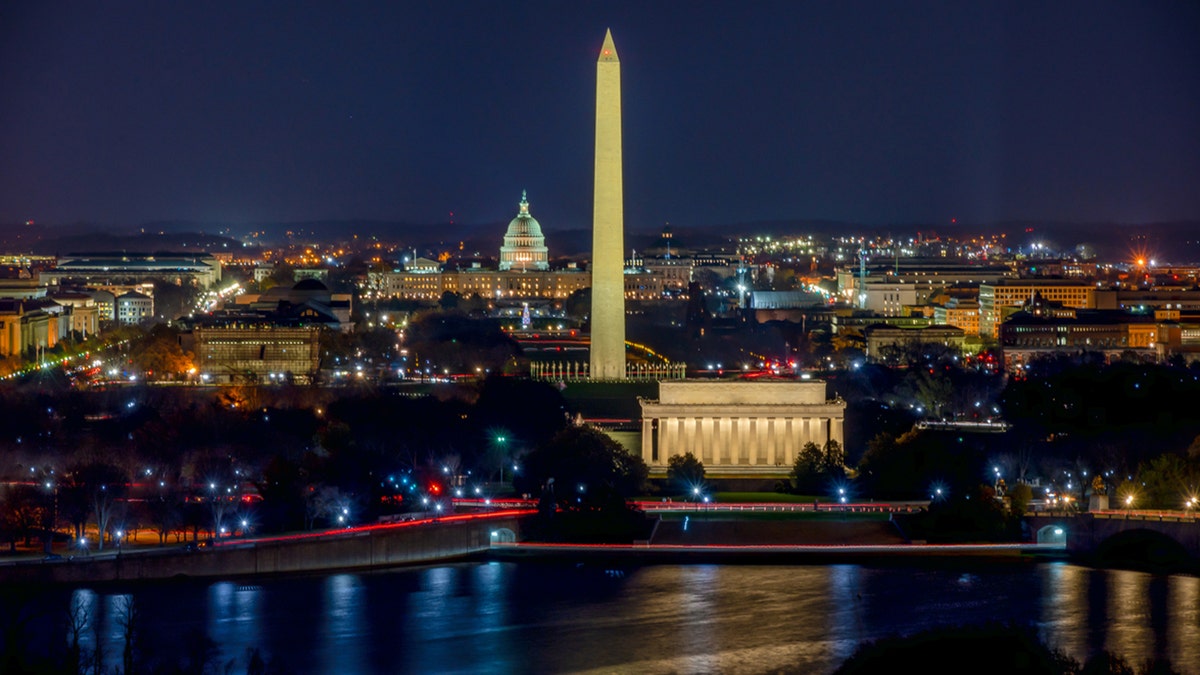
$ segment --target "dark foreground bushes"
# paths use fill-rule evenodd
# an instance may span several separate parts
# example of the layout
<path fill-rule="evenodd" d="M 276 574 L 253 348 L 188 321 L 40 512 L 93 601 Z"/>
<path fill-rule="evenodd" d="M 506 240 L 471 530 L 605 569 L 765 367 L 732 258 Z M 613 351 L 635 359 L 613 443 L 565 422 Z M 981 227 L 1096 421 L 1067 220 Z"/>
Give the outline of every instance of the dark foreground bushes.
<path fill-rule="evenodd" d="M 863 644 L 837 671 L 834 675 L 868 675 L 918 672 L 922 675 L 1013 675 L 1017 673 L 1024 675 L 1180 675 L 1167 662 L 1149 662 L 1136 669 L 1119 656 L 1104 652 L 1094 655 L 1082 664 L 1043 643 L 1032 628 L 1004 625 L 938 628 L 904 637 L 891 637 Z"/>

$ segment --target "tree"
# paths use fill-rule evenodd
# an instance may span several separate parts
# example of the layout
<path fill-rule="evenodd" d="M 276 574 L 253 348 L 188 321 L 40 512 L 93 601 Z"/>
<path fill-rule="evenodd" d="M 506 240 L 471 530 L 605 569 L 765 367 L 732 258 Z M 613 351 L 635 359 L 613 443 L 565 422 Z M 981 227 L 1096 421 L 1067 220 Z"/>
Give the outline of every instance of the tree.
<path fill-rule="evenodd" d="M 625 509 L 625 500 L 646 490 L 648 468 L 641 457 L 631 454 L 610 437 L 590 426 L 573 426 L 565 429 L 525 457 L 523 471 L 517 475 L 513 485 L 517 491 L 542 494 L 545 501 L 569 510 Z"/>
<path fill-rule="evenodd" d="M 1011 512 L 1017 514 L 1023 514 L 1027 511 L 1033 495 L 1032 488 L 1028 483 L 1023 482 L 1019 482 L 1008 491 Z"/>
<path fill-rule="evenodd" d="M 792 476 L 795 486 L 796 493 L 807 494 L 819 493 L 823 486 L 823 474 L 824 458 L 820 448 L 812 441 L 806 443 L 797 454 L 793 465 Z"/>
<path fill-rule="evenodd" d="M 582 324 L 589 317 L 591 302 L 591 287 L 573 291 L 564 302 L 564 310 L 568 318 L 573 320 Z"/>
<path fill-rule="evenodd" d="M 136 343 L 131 351 L 130 358 L 135 368 L 145 374 L 151 380 L 173 379 L 187 373 L 193 367 L 192 356 L 181 349 L 178 331 L 164 324 L 158 324 L 144 338 Z"/>
<path fill-rule="evenodd" d="M 982 625 L 938 627 L 902 637 L 894 636 L 864 643 L 835 671 L 835 675 L 857 675 L 915 671 L 938 673 L 963 672 L 964 664 L 973 663 L 972 671 L 985 674 L 1020 673 L 1043 675 L 1074 675 L 1079 673 L 1079 664 L 1064 654 L 1042 643 L 1034 630 L 1028 626 Z M 1108 674 L 1108 670 L 1098 671 Z"/>
<path fill-rule="evenodd" d="M 147 510 L 151 521 L 159 537 L 160 545 L 165 543 L 169 533 L 177 527 L 181 522 L 179 505 L 175 493 L 170 490 L 162 489 L 157 496 L 150 497 L 146 501 Z"/>
<path fill-rule="evenodd" d="M 702 486 L 705 475 L 705 468 L 701 461 L 690 451 L 682 455 L 673 455 L 668 460 L 667 476 L 668 482 L 686 494 L 692 494 L 694 490 Z"/>
<path fill-rule="evenodd" d="M 1144 485 L 1140 502 L 1140 508 L 1179 509 L 1189 497 L 1195 496 L 1200 485 L 1200 462 L 1190 462 L 1174 454 L 1163 454 L 1151 460 L 1139 469 L 1139 481 Z"/>
<path fill-rule="evenodd" d="M 846 479 L 845 456 L 841 446 L 836 440 L 830 439 L 823 448 L 811 441 L 805 444 L 797 455 L 793 466 L 792 477 L 795 482 L 795 491 L 801 494 L 820 494 L 829 491 L 837 483 Z"/>
<path fill-rule="evenodd" d="M 956 492 L 947 497 L 932 501 L 922 525 L 926 537 L 930 542 L 947 543 L 956 543 L 991 541 L 1017 541 L 1020 536 L 1020 515 L 1006 513 L 993 488 L 985 485 L 980 485 L 971 490 Z"/>
<path fill-rule="evenodd" d="M 100 461 L 96 461 L 83 466 L 75 472 L 87 496 L 98 531 L 98 549 L 103 550 L 105 537 L 111 521 L 123 505 L 122 498 L 127 487 L 128 479 L 124 472 L 117 466 Z"/>
<path fill-rule="evenodd" d="M 448 371 L 457 373 L 500 372 L 511 359 L 520 354 L 520 347 L 512 338 L 502 331 L 499 323 L 492 320 L 475 320 L 457 311 L 428 312 L 410 321 L 406 341 L 410 352 L 419 355 L 420 362 L 411 363 L 413 368 L 434 368 L 436 372 Z"/>
<path fill-rule="evenodd" d="M 451 291 L 445 291 L 440 298 L 438 303 L 442 310 L 453 310 L 458 308 L 462 298 L 457 294 Z"/>
<path fill-rule="evenodd" d="M 954 436 L 913 429 L 897 438 L 888 434 L 880 434 L 868 443 L 868 448 L 859 463 L 856 482 L 860 487 L 859 493 L 885 499 L 913 499 L 928 498 L 931 485 L 938 484 L 954 495 L 973 490 L 984 473 L 984 459 L 981 453 L 964 444 Z"/>
<path fill-rule="evenodd" d="M 173 320 L 190 313 L 194 307 L 197 290 L 195 286 L 191 285 L 182 286 L 162 280 L 153 281 L 154 290 L 153 294 L 155 311 L 157 315 L 169 320 Z"/>
<path fill-rule="evenodd" d="M 15 552 L 16 539 L 23 539 L 26 546 L 30 545 L 34 530 L 44 519 L 42 499 L 35 486 L 13 483 L 7 486 L 3 493 L 3 501 L 0 501 L 0 528 L 6 531 L 6 536 L 10 543 L 10 550 Z"/>
<path fill-rule="evenodd" d="M 345 501 L 337 487 L 325 486 L 310 486 L 305 499 L 305 521 L 306 529 L 313 529 L 317 521 L 323 519 L 329 519 L 331 523 L 335 519 L 335 515 Z"/>

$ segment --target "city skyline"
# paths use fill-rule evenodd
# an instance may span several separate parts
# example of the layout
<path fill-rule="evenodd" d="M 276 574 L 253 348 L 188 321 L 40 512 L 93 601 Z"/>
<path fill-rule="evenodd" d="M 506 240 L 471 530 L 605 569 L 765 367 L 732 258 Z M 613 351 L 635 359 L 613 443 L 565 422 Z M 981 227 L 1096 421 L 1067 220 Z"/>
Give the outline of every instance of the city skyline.
<path fill-rule="evenodd" d="M 352 10 L 265 5 L 192 8 L 145 5 L 56 8 L 21 3 L 3 10 L 0 85 L 10 102 L 0 114 L 0 223 L 131 225 L 158 220 L 235 223 L 370 219 L 426 224 L 496 222 L 516 190 L 529 189 L 548 230 L 585 229 L 589 224 L 593 84 L 588 69 L 607 25 L 621 38 L 623 58 L 634 66 L 626 85 L 626 220 L 634 231 L 791 219 L 840 220 L 868 225 L 982 223 L 1025 219 L 1074 222 L 1152 222 L 1200 218 L 1200 197 L 1193 192 L 1200 170 L 1199 9 L 1179 4 L 956 5 L 931 3 L 892 8 L 868 3 L 833 6 L 757 3 L 743 9 L 702 2 L 683 13 L 668 4 L 560 6 L 532 2 L 503 7 L 467 3 L 448 8 L 363 5 Z"/>

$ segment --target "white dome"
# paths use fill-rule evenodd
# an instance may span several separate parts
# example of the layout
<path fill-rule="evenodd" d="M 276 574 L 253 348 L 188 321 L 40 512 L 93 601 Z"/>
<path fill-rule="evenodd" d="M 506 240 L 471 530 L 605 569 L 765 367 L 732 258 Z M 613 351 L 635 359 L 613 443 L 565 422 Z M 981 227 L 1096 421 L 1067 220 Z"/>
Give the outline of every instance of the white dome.
<path fill-rule="evenodd" d="M 523 191 L 518 214 L 509 224 L 500 252 L 499 270 L 548 270 L 548 250 L 539 222 L 530 215 L 526 193 Z"/>

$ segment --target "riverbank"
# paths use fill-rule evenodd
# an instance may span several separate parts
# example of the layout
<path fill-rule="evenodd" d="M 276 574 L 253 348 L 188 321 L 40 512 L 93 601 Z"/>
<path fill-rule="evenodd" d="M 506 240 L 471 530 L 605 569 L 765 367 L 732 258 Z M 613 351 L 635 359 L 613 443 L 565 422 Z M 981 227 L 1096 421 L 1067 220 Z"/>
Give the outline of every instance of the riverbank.
<path fill-rule="evenodd" d="M 887 545 L 807 545 L 803 544 L 741 545 L 570 544 L 562 543 L 515 543 L 494 545 L 486 554 L 489 559 L 501 561 L 573 561 L 580 564 L 613 565 L 700 564 L 838 564 L 895 561 L 970 559 L 979 561 L 1024 562 L 1067 559 L 1064 547 L 1053 544 L 911 544 Z"/>
<path fill-rule="evenodd" d="M 494 560 L 523 560 L 570 561 L 602 565 L 679 564 L 810 564 L 855 563 L 888 559 L 968 558 L 1017 561 L 1066 558 L 1065 549 L 1062 544 L 963 544 L 947 545 L 912 542 L 887 514 L 869 513 L 824 514 L 770 513 L 679 512 L 661 515 L 648 538 L 634 543 L 523 542 L 497 543 L 486 554 Z"/>
<path fill-rule="evenodd" d="M 123 582 L 185 578 L 230 578 L 333 571 L 367 570 L 461 559 L 482 554 L 498 539 L 515 540 L 522 520 L 531 511 L 501 511 L 488 513 L 457 515 L 423 521 L 358 527 L 341 530 L 249 539 L 221 540 L 213 546 L 192 551 L 177 547 L 133 553 L 113 553 L 69 559 L 60 558 L 10 564 L 0 567 L 0 585 Z"/>

